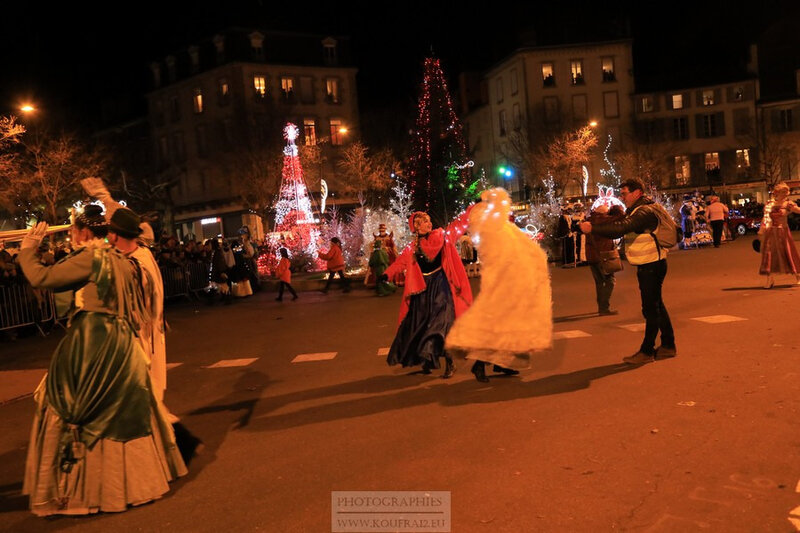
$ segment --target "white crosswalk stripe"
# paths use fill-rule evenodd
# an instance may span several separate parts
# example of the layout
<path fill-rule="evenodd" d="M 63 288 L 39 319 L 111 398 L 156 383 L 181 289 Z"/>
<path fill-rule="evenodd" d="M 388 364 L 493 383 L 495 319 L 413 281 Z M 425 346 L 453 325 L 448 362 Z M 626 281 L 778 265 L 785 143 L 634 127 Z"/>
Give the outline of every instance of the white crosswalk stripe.
<path fill-rule="evenodd" d="M 168 371 L 179 366 L 183 365 L 183 363 L 181 362 L 175 362 L 171 363 L 167 363 L 166 367 Z"/>
<path fill-rule="evenodd" d="M 379 348 L 377 352 L 377 355 L 380 356 L 387 356 L 390 350 L 389 346 L 384 348 Z"/>
<path fill-rule="evenodd" d="M 248 366 L 254 362 L 259 358 L 242 358 L 240 359 L 233 359 L 221 360 L 211 365 L 206 366 L 203 368 L 222 368 L 239 367 Z"/>
<path fill-rule="evenodd" d="M 306 362 L 328 360 L 334 359 L 337 356 L 338 352 L 324 352 L 320 353 L 301 354 L 296 356 L 292 361 L 292 363 Z"/>
<path fill-rule="evenodd" d="M 566 330 L 566 331 L 553 332 L 553 340 L 566 339 L 579 338 L 586 337 L 590 337 L 592 334 L 579 330 Z"/>
<path fill-rule="evenodd" d="M 620 325 L 617 327 L 624 329 L 634 332 L 640 332 L 645 330 L 646 323 L 634 323 L 634 324 L 630 324 Z"/>
<path fill-rule="evenodd" d="M 710 315 L 712 316 L 698 317 L 693 317 L 692 320 L 698 321 L 710 324 L 715 324 L 748 320 L 747 318 L 730 315 Z"/>

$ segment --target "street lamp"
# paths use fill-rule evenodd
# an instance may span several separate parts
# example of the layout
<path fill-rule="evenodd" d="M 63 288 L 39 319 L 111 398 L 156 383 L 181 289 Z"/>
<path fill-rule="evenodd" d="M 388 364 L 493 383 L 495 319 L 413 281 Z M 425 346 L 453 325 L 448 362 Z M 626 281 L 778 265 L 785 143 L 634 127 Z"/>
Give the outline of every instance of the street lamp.
<path fill-rule="evenodd" d="M 598 122 L 595 120 L 593 120 L 589 122 L 589 126 L 593 128 L 597 127 L 598 126 Z"/>
<path fill-rule="evenodd" d="M 36 111 L 36 108 L 32 105 L 28 103 L 25 104 L 24 104 L 20 107 L 20 111 L 26 114 L 30 114 Z"/>

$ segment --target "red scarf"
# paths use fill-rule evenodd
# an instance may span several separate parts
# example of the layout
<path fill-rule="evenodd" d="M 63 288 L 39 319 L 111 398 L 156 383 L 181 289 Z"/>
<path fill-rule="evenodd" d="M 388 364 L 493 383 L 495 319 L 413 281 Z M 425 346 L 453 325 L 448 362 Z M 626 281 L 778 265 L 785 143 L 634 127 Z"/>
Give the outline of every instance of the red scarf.
<path fill-rule="evenodd" d="M 425 236 L 420 236 L 418 240 L 419 248 L 431 262 L 434 260 L 441 250 L 444 244 L 444 230 L 437 228 Z"/>

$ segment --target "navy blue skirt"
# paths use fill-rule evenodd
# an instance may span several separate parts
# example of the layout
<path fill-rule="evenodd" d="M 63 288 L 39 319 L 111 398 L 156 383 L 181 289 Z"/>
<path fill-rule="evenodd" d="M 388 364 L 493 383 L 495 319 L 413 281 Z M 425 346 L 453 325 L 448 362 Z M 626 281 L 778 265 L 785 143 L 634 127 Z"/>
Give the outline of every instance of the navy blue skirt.
<path fill-rule="evenodd" d="M 417 366 L 425 363 L 432 368 L 440 368 L 439 358 L 444 355 L 444 340 L 455 319 L 455 308 L 449 284 L 443 269 L 437 272 L 426 277 L 426 290 L 411 297 L 408 312 L 401 323 L 387 357 L 387 364 L 392 365 L 400 364 L 404 367 Z"/>

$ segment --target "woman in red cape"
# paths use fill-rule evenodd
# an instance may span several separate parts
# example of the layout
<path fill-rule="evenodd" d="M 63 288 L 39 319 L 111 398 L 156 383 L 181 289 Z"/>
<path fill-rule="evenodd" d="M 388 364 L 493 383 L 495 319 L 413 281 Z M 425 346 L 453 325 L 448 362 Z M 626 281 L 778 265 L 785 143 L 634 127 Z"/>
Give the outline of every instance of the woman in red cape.
<path fill-rule="evenodd" d="M 473 300 L 471 288 L 464 268 L 454 244 L 467 228 L 468 210 L 449 225 L 446 230 L 441 228 L 433 230 L 430 218 L 425 212 L 415 212 L 408 220 L 414 239 L 388 268 L 382 278 L 393 280 L 405 271 L 405 286 L 400 310 L 398 330 L 386 360 L 389 365 L 401 364 L 405 367 L 421 365 L 423 373 L 429 374 L 433 368 L 440 368 L 439 358 L 443 356 L 447 362 L 443 378 L 450 378 L 456 370 L 451 357 L 444 350 L 444 340 L 455 319 L 468 309 Z"/>

